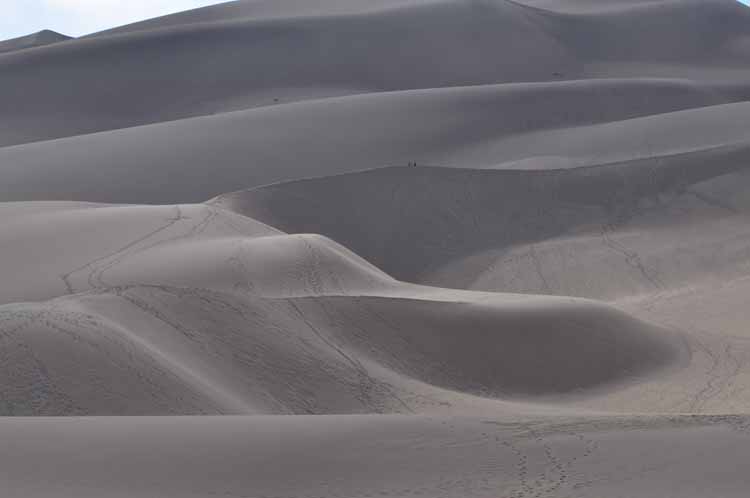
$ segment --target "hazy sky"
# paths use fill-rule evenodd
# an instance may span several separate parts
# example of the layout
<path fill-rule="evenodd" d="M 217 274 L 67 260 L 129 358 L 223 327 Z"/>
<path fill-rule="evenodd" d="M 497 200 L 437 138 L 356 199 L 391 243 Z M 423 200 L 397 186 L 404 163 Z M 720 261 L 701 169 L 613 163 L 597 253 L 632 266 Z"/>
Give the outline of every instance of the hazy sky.
<path fill-rule="evenodd" d="M 0 0 L 0 39 L 6 39 L 24 35 L 46 29 L 50 29 L 71 36 L 77 36 L 144 19 L 212 4 L 222 3 L 227 0 Z"/>

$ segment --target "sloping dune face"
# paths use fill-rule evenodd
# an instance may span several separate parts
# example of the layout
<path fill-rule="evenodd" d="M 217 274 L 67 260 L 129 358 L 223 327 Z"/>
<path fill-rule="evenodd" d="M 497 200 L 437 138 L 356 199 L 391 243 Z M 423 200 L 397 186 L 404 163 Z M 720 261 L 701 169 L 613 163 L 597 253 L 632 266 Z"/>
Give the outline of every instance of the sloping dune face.
<path fill-rule="evenodd" d="M 486 168 L 518 160 L 551 162 L 547 167 L 603 161 L 618 151 L 572 150 L 576 143 L 590 144 L 584 132 L 563 141 L 558 134 L 574 133 L 579 127 L 617 121 L 600 133 L 608 143 L 625 134 L 635 145 L 622 154 L 650 154 L 723 143 L 718 131 L 710 132 L 721 112 L 735 117 L 720 124 L 738 140 L 745 139 L 746 104 L 720 109 L 704 107 L 687 116 L 678 115 L 649 122 L 655 133 L 647 135 L 641 122 L 620 121 L 658 111 L 668 113 L 691 105 L 708 106 L 724 102 L 719 95 L 689 82 L 656 80 L 600 81 L 422 90 L 322 100 L 193 119 L 0 149 L 4 180 L 0 192 L 6 200 L 51 199 L 77 199 L 126 202 L 202 201 L 219 193 L 235 190 L 238 184 L 251 186 L 293 179 L 417 161 L 421 163 Z M 683 121 L 695 143 L 681 135 L 662 145 L 656 140 L 669 140 L 670 135 L 660 133 Z M 205 176 L 202 164 L 211 164 L 212 174 Z"/>
<path fill-rule="evenodd" d="M 525 160 L 547 168 L 608 161 L 619 151 L 603 146 L 625 135 L 633 146 L 618 153 L 620 157 L 664 153 L 691 147 L 707 147 L 723 143 L 723 128 L 734 141 L 746 139 L 745 122 L 750 109 L 745 102 L 717 108 L 726 98 L 716 91 L 689 81 L 638 79 L 449 88 L 373 94 L 276 106 L 0 149 L 4 181 L 0 186 L 0 196 L 7 200 L 52 199 L 79 199 L 108 202 L 200 202 L 220 193 L 236 190 L 237 185 L 250 186 L 417 161 L 422 164 L 453 165 L 475 168 L 503 167 L 503 163 Z M 591 149 L 585 128 L 576 136 L 580 127 L 615 122 L 601 132 L 602 150 Z M 664 112 L 646 125 L 625 119 Z M 670 137 L 668 130 L 675 125 L 690 127 L 685 133 Z M 669 113 L 693 106 L 702 107 L 687 116 Z M 205 175 L 205 164 L 211 165 L 211 175 Z M 715 123 L 728 113 L 732 119 Z"/>
<path fill-rule="evenodd" d="M 456 497 L 747 497 L 747 474 L 737 462 L 748 453 L 750 398 L 750 228 L 750 10 L 734 0 L 241 0 L 171 15 L 73 39 L 48 31 L 0 43 L 0 441 L 0 486 L 10 498 L 190 497 Z"/>
<path fill-rule="evenodd" d="M 709 238 L 685 231 L 685 227 L 706 227 L 719 220 L 733 225 L 723 237 L 737 236 L 736 227 L 746 220 L 746 203 L 720 205 L 727 195 L 738 197 L 747 187 L 748 148 L 743 144 L 588 167 L 554 170 L 478 170 L 411 167 L 392 168 L 280 184 L 224 195 L 211 203 L 243 213 L 289 232 L 318 232 L 335 239 L 398 278 L 414 282 L 473 288 L 495 281 L 497 287 L 485 290 L 570 294 L 609 298 L 650 290 L 656 283 L 671 286 L 744 264 L 717 256 L 700 264 L 706 250 L 683 254 L 682 268 L 668 259 L 699 244 L 716 246 L 730 242 L 712 233 Z M 557 268 L 554 258 L 574 267 L 592 265 L 618 279 L 591 278 L 592 288 L 585 287 L 587 279 Z M 665 232 L 675 236 L 671 243 L 666 240 L 647 249 L 646 239 Z M 637 242 L 642 241 L 645 254 L 639 258 Z M 543 267 L 550 269 L 550 279 L 545 282 Z"/>
<path fill-rule="evenodd" d="M 446 291 L 400 283 L 326 237 L 285 234 L 245 217 L 211 206 L 124 207 L 73 205 L 42 206 L 32 203 L 9 209 L 4 217 L 2 272 L 20 277 L 3 283 L 4 306 L 0 306 L 4 379 L 1 389 L 6 415 L 265 413 L 338 413 L 422 411 L 416 396 L 461 406 L 477 396 L 511 399 L 541 395 L 564 396 L 611 384 L 615 385 L 673 364 L 684 352 L 676 337 L 604 305 L 582 300 Z M 27 247 L 37 247 L 35 257 L 30 259 Z"/>
<path fill-rule="evenodd" d="M 70 37 L 48 30 L 44 30 L 33 34 L 17 38 L 0 42 L 0 53 L 12 52 L 36 47 L 40 47 L 72 39 Z"/>
<path fill-rule="evenodd" d="M 275 414 L 376 413 L 436 411 L 436 407 L 456 409 L 476 403 L 475 397 L 513 400 L 580 395 L 588 390 L 632 382 L 631 377 L 655 372 L 681 358 L 681 346 L 665 332 L 595 303 L 542 299 L 490 299 L 480 302 L 412 297 L 268 298 L 208 290 L 151 285 L 130 286 L 37 304 L 19 304 L 0 306 L 3 340 L 3 415 Z"/>
<path fill-rule="evenodd" d="M 331 96 L 402 90 L 520 82 L 632 77 L 688 78 L 708 84 L 732 83 L 731 99 L 746 94 L 747 78 L 743 75 L 748 53 L 750 14 L 733 0 L 637 3 L 617 1 L 603 2 L 623 7 L 589 12 L 557 12 L 507 0 L 464 1 L 391 0 L 378 2 L 359 0 L 351 2 L 234 2 L 163 19 L 149 27 L 125 29 L 39 50 L 7 54 L 0 59 L 0 107 L 4 109 L 0 127 L 0 144 L 10 145 L 223 112 Z M 64 77 L 66 85 L 52 83 Z M 636 22 L 640 27 L 637 32 L 630 28 Z"/>

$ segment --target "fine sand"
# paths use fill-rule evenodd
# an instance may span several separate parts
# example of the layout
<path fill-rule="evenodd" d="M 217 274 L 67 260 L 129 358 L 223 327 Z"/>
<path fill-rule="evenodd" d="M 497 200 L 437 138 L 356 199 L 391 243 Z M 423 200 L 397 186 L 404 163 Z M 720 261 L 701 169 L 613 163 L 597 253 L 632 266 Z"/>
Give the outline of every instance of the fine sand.
<path fill-rule="evenodd" d="M 60 42 L 70 40 L 71 38 L 56 32 L 48 30 L 44 30 L 33 34 L 12 39 L 0 42 L 0 54 L 49 45 Z"/>
<path fill-rule="evenodd" d="M 400 497 L 584 498 L 747 497 L 750 413 L 750 129 L 750 9 L 732 0 L 241 0 L 137 23 L 73 40 L 49 31 L 0 43 L 0 486 L 3 497 L 345 498 Z"/>

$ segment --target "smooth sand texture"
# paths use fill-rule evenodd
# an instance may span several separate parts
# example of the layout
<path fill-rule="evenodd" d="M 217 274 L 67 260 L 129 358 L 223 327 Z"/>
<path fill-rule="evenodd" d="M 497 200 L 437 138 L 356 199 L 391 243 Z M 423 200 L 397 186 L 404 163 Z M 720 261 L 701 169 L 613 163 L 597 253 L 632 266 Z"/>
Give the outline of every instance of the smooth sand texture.
<path fill-rule="evenodd" d="M 458 287 L 479 289 L 585 295 L 589 297 L 615 297 L 653 290 L 654 285 L 627 253 L 634 240 L 643 239 L 644 248 L 632 247 L 632 252 L 649 251 L 660 253 L 661 265 L 676 264 L 665 253 L 671 249 L 685 252 L 677 274 L 670 278 L 660 267 L 652 270 L 667 288 L 704 275 L 711 260 L 701 266 L 696 259 L 709 257 L 707 248 L 690 255 L 687 245 L 726 245 L 745 222 L 748 148 L 740 145 L 607 165 L 557 170 L 493 170 L 399 167 L 278 184 L 220 196 L 210 204 L 235 210 L 288 232 L 321 233 L 340 242 L 399 279 Z M 601 265 L 597 272 L 620 272 L 618 280 L 592 275 L 593 288 L 580 287 L 587 281 L 571 269 L 570 265 Z M 546 289 L 529 253 L 535 252 L 537 263 L 552 271 Z M 745 264 L 731 258 L 713 257 L 714 265 Z M 487 284 L 493 275 L 501 280 L 494 289 Z M 644 255 L 643 267 L 654 266 Z M 556 271 L 566 281 L 556 282 Z M 635 279 L 641 286 L 633 288 L 631 282 Z M 552 258 L 568 258 L 559 264 Z M 658 234 L 663 240 L 652 242 Z"/>
<path fill-rule="evenodd" d="M 427 497 L 581 498 L 746 497 L 750 397 L 750 306 L 750 131 L 750 11 L 734 0 L 242 0 L 176 14 L 67 41 L 49 31 L 0 44 L 0 416 L 0 494 L 13 498 L 106 497 L 244 498 Z"/>
<path fill-rule="evenodd" d="M 12 52 L 31 48 L 44 46 L 64 41 L 71 40 L 71 37 L 49 30 L 44 30 L 39 32 L 24 36 L 0 42 L 0 53 Z"/>
<path fill-rule="evenodd" d="M 429 400 L 433 391 L 453 390 L 456 400 L 446 406 L 465 403 L 457 393 L 514 399 L 532 396 L 577 396 L 600 385 L 629 382 L 631 378 L 676 364 L 687 351 L 676 336 L 592 301 L 441 290 L 399 283 L 327 238 L 310 235 L 287 236 L 254 221 L 211 206 L 109 207 L 71 206 L 55 211 L 13 211 L 15 223 L 4 226 L 2 273 L 20 278 L 3 282 L 2 330 L 5 334 L 5 415 L 383 412 L 421 411 L 421 402 L 411 405 L 412 389 Z M 35 301 L 73 294 L 50 301 L 24 304 L 17 301 Z"/>
<path fill-rule="evenodd" d="M 200 202 L 221 193 L 272 182 L 347 172 L 411 162 L 475 168 L 500 167 L 508 160 L 562 157 L 563 166 L 616 159 L 617 149 L 590 150 L 588 158 L 569 148 L 616 141 L 618 137 L 632 146 L 619 156 L 645 156 L 717 145 L 746 139 L 750 103 L 710 106 L 725 101 L 718 93 L 691 82 L 655 80 L 595 80 L 522 85 L 501 85 L 422 90 L 318 100 L 217 115 L 0 149 L 0 168 L 4 181 L 0 186 L 0 198 L 5 200 L 76 199 L 105 202 Z M 585 129 L 576 137 L 579 127 L 609 121 L 597 141 L 586 140 Z M 684 126 L 685 132 L 675 138 L 668 130 Z M 649 118 L 625 119 L 661 111 L 665 113 Z M 205 165 L 210 165 L 211 175 L 205 173 Z M 676 112 L 690 106 L 701 108 Z"/>
<path fill-rule="evenodd" d="M 522 422 L 496 417 L 453 418 L 410 416 L 295 417 L 246 417 L 67 419 L 9 419 L 0 421 L 0 458 L 5 463 L 0 470 L 6 496 L 11 498 L 40 497 L 159 497 L 259 496 L 308 497 L 318 496 L 451 497 L 497 497 L 572 496 L 590 498 L 606 496 L 643 497 L 677 496 L 690 498 L 747 496 L 744 463 L 750 455 L 746 419 L 739 417 L 605 418 L 526 419 Z"/>
<path fill-rule="evenodd" d="M 695 0 L 652 2 L 632 8 L 633 2 L 607 0 L 603 3 L 629 7 L 593 12 L 554 12 L 507 0 L 390 0 L 386 1 L 354 0 L 345 5 L 339 0 L 313 1 L 308 7 L 298 0 L 274 3 L 238 2 L 205 8 L 186 16 L 171 16 L 158 22 L 164 27 L 88 37 L 42 49 L 0 56 L 0 109 L 0 145 L 18 144 L 229 111 L 330 96 L 401 90 L 522 82 L 573 80 L 591 78 L 688 78 L 695 81 L 730 86 L 737 98 L 745 98 L 750 80 L 744 70 L 750 49 L 750 12 L 734 0 Z M 255 11 L 276 12 L 269 17 Z"/>

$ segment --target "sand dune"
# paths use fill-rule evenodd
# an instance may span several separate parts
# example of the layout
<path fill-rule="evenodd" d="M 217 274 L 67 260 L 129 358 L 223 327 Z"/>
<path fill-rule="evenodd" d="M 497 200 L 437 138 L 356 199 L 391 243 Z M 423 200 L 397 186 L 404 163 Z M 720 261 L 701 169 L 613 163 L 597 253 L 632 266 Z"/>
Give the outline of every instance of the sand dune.
<path fill-rule="evenodd" d="M 202 206 L 86 206 L 63 204 L 42 210 L 33 203 L 5 204 L 12 209 L 6 214 L 0 209 L 4 228 L 0 236 L 3 248 L 2 266 L 5 277 L 0 290 L 0 303 L 46 300 L 69 293 L 105 285 L 102 273 L 123 260 L 133 257 L 146 250 L 158 250 L 161 245 L 172 245 L 184 240 L 191 241 L 243 235 L 248 237 L 279 233 L 274 230 L 250 219 Z"/>
<path fill-rule="evenodd" d="M 678 360 L 683 350 L 676 337 L 594 302 L 564 298 L 510 296 L 423 288 L 397 282 L 348 251 L 320 236 L 286 236 L 254 221 L 209 206 L 110 207 L 62 206 L 58 211 L 18 210 L 6 217 L 4 273 L 23 275 L 23 281 L 3 281 L 2 290 L 7 305 L 0 307 L 7 375 L 3 388 L 7 414 L 59 415 L 197 413 L 332 413 L 428 410 L 398 396 L 415 388 L 424 397 L 439 395 L 461 406 L 463 395 L 514 399 L 538 395 L 564 395 L 642 375 Z M 74 256 L 69 260 L 39 253 L 32 259 L 24 249 L 30 246 Z M 76 293 L 80 294 L 45 302 L 17 304 L 24 301 Z M 48 267 L 34 266 L 39 261 L 48 261 Z"/>
<path fill-rule="evenodd" d="M 0 53 L 12 52 L 31 48 L 49 45 L 63 41 L 71 40 L 72 38 L 49 30 L 44 30 L 39 32 L 24 36 L 0 42 Z"/>
<path fill-rule="evenodd" d="M 257 217 L 286 231 L 314 231 L 328 235 L 399 278 L 431 285 L 495 291 L 568 295 L 605 299 L 637 316 L 680 330 L 691 359 L 675 369 L 603 395 L 560 405 L 588 409 L 727 413 L 745 411 L 749 400 L 737 387 L 749 381 L 745 298 L 748 288 L 747 177 L 746 146 L 729 146 L 693 153 L 593 167 L 550 171 L 485 171 L 436 168 L 394 168 L 280 184 L 222 196 L 213 203 Z"/>
<path fill-rule="evenodd" d="M 484 166 L 493 158 L 501 163 L 497 167 L 501 169 L 559 168 L 590 165 L 675 155 L 746 143 L 748 136 L 744 130 L 745 114 L 749 108 L 743 103 L 731 104 L 662 114 L 593 125 L 549 129 L 536 133 L 521 134 L 495 141 L 488 141 L 470 152 L 460 152 L 456 159 L 470 163 L 479 162 Z"/>
<path fill-rule="evenodd" d="M 421 164 L 456 165 L 463 167 L 494 167 L 507 161 L 553 156 L 562 157 L 575 164 L 627 157 L 645 157 L 745 140 L 747 133 L 744 123 L 750 108 L 745 102 L 721 106 L 721 94 L 683 81 L 643 80 L 638 81 L 606 80 L 592 82 L 489 86 L 390 93 L 321 100 L 225 114 L 0 149 L 1 199 L 6 200 L 55 199 L 112 202 L 199 202 L 228 191 L 285 180 L 340 173 L 417 161 Z M 581 126 L 612 122 L 597 132 L 603 148 L 596 149 Z M 619 137 L 632 148 L 623 150 L 604 148 Z M 664 112 L 650 119 L 632 117 Z M 674 112 L 691 106 L 699 109 Z M 210 164 L 210 176 L 203 171 Z"/>
<path fill-rule="evenodd" d="M 744 191 L 747 187 L 747 145 L 735 145 L 694 152 L 598 166 L 547 171 L 489 170 L 399 167 L 271 185 L 218 197 L 212 204 L 240 212 L 288 232 L 321 233 L 345 245 L 397 278 L 416 282 L 472 288 L 477 281 L 483 290 L 570 294 L 601 298 L 652 289 L 656 285 L 676 285 L 718 270 L 724 265 L 728 273 L 739 271 L 745 260 L 718 256 L 705 260 L 715 247 L 729 243 L 745 220 Z M 674 281 L 659 268 L 651 270 L 650 259 L 644 256 L 642 269 L 634 255 L 641 251 L 653 252 L 663 265 L 674 265 Z M 611 278 L 593 277 L 590 283 L 568 265 L 602 265 L 596 269 Z M 552 267 L 548 282 L 537 270 L 537 265 Z M 684 261 L 670 261 L 669 250 L 683 252 Z M 698 226 L 711 231 L 711 235 L 695 233 Z M 633 246 L 633 240 L 643 240 L 643 247 Z M 684 254 L 691 245 L 697 252 Z M 560 272 L 561 282 L 553 276 Z M 660 243 L 650 242 L 660 236 Z M 727 225 L 716 225 L 718 219 Z"/>
<path fill-rule="evenodd" d="M 167 28 L 171 27 L 242 19 L 251 20 L 287 18 L 312 17 L 360 14 L 434 3 L 439 3 L 435 0 L 372 0 L 367 2 L 360 0 L 249 0 L 240 0 L 191 10 L 134 23 L 100 32 L 89 36 L 101 36 Z"/>
<path fill-rule="evenodd" d="M 507 403 L 550 397 L 577 399 L 604 386 L 627 386 L 637 377 L 651 376 L 680 359 L 685 352 L 677 338 L 602 305 L 569 299 L 513 297 L 465 294 L 435 301 L 416 292 L 411 298 L 380 296 L 270 299 L 201 289 L 154 286 L 127 286 L 38 304 L 13 304 L 0 307 L 3 337 L 4 379 L 3 387 L 4 415 L 76 415 L 304 413 L 373 413 L 455 411 L 478 405 L 498 411 Z"/>
<path fill-rule="evenodd" d="M 567 71 L 574 63 L 553 38 L 525 20 L 525 11 L 505 2 L 494 6 L 457 2 L 431 2 L 388 11 L 359 14 L 319 16 L 313 18 L 243 19 L 190 24 L 112 36 L 86 38 L 60 49 L 4 57 L 0 62 L 4 76 L 2 89 L 25 88 L 24 98 L 0 101 L 7 109 L 2 124 L 10 133 L 0 143 L 7 145 L 195 116 L 323 96 L 418 88 L 556 79 L 553 72 Z M 539 65 L 526 65 L 523 57 L 501 58 L 493 66 L 483 63 L 483 54 L 489 55 L 498 47 L 520 38 L 539 59 Z M 50 86 L 48 77 L 59 73 L 62 63 L 70 85 L 80 89 L 79 98 L 71 98 L 65 86 Z M 425 56 L 435 50 L 442 51 L 441 64 L 434 64 Z M 290 54 L 295 54 L 293 64 L 280 63 Z M 361 39 L 362 43 L 341 43 L 341 40 Z M 214 8 L 200 11 L 209 19 Z M 113 54 L 117 54 L 117 65 L 110 69 Z M 237 60 L 247 61 L 245 67 L 238 67 Z M 162 63 L 164 59 L 171 60 L 167 70 Z M 132 75 L 139 75 L 140 81 L 134 81 Z"/>
<path fill-rule="evenodd" d="M 750 381 L 749 307 L 750 119 L 750 10 L 733 0 L 240 0 L 123 26 L 73 40 L 49 31 L 0 43 L 0 417 L 0 486 L 8 497 L 469 497 L 745 497 Z"/>
<path fill-rule="evenodd" d="M 654 2 L 632 8 L 580 13 L 557 13 L 506 0 L 481 1 L 424 1 L 344 2 L 330 0 L 303 7 L 301 2 L 241 2 L 202 9 L 186 15 L 161 19 L 153 28 L 85 38 L 30 52 L 21 52 L 0 57 L 0 105 L 4 110 L 0 126 L 0 145 L 18 144 L 229 111 L 330 96 L 414 89 L 520 82 L 642 77 L 685 78 L 731 86 L 742 99 L 748 95 L 748 79 L 743 69 L 749 52 L 750 14 L 734 0 Z M 637 34 L 630 28 L 639 18 Z"/>

